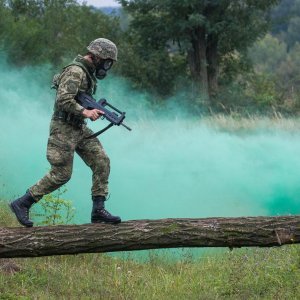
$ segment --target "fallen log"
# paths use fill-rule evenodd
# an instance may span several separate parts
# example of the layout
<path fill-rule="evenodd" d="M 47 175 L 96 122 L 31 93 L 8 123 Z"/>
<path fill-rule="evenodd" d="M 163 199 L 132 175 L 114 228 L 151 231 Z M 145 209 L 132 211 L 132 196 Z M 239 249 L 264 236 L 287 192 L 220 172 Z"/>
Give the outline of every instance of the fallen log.
<path fill-rule="evenodd" d="M 123 222 L 117 225 L 101 224 L 67 225 L 35 227 L 29 228 L 18 227 L 12 228 L 0 228 L 0 258 L 49 256 L 84 253 L 92 253 L 139 250 L 165 248 L 196 247 L 265 247 L 280 246 L 286 244 L 293 244 L 300 243 L 300 215 L 292 216 L 260 217 L 220 218 L 186 219 L 135 220 Z"/>

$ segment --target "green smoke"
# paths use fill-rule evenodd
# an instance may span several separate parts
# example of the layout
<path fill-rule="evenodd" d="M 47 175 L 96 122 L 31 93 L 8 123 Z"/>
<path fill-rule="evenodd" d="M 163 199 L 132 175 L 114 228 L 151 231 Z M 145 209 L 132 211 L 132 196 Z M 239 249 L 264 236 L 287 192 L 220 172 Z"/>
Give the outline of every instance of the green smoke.
<path fill-rule="evenodd" d="M 288 214 L 296 214 L 300 212 L 300 203 L 298 199 L 300 192 L 299 172 L 300 168 L 300 133 L 276 130 L 258 130 L 254 132 L 235 133 L 217 130 L 194 118 L 189 119 L 179 98 L 172 101 L 162 109 L 151 109 L 148 100 L 152 95 L 132 91 L 129 84 L 123 79 L 111 76 L 102 81 L 96 98 L 105 97 L 116 106 L 127 112 L 126 123 L 133 128 L 132 133 L 121 127 L 114 127 L 100 137 L 102 143 L 111 160 L 110 197 L 106 207 L 115 214 L 119 214 L 124 220 L 148 218 L 246 216 Z M 1 111 L 0 126 L 1 198 L 10 199 L 21 194 L 44 175 L 50 167 L 45 157 L 49 123 L 51 116 L 55 92 L 50 89 L 50 68 L 44 66 L 39 68 L 29 67 L 22 69 L 15 69 L 7 65 L 2 58 L 0 65 L 0 95 Z M 77 156 L 74 162 L 73 177 L 67 185 L 68 191 L 64 198 L 72 200 L 76 210 L 76 223 L 89 223 L 91 204 L 90 193 L 91 171 Z M 95 130 L 100 129 L 106 125 L 106 121 L 97 121 L 90 125 Z"/>

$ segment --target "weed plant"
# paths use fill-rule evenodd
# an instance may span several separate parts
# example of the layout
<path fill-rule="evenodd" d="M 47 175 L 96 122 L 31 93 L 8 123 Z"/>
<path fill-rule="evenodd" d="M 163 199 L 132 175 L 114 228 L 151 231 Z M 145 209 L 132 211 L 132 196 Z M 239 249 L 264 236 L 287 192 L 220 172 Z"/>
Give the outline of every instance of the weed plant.
<path fill-rule="evenodd" d="M 33 211 L 32 215 L 35 225 L 50 225 L 69 224 L 72 222 L 75 214 L 75 209 L 72 205 L 72 201 L 64 199 L 62 196 L 68 191 L 64 186 L 54 192 L 44 196 L 44 200 L 40 202 L 40 207 L 37 208 L 33 205 Z"/>

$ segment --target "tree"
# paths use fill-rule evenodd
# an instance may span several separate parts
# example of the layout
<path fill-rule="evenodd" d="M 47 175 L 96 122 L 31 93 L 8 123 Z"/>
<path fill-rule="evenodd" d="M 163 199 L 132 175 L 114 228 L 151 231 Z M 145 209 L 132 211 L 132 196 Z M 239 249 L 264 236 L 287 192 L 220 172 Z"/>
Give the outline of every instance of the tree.
<path fill-rule="evenodd" d="M 282 0 L 279 5 L 272 10 L 271 17 L 273 25 L 272 28 L 272 34 L 278 37 L 288 45 L 288 49 L 292 48 L 296 42 L 300 42 L 299 34 L 300 24 L 300 0 Z"/>
<path fill-rule="evenodd" d="M 268 27 L 269 19 L 265 13 L 279 0 L 244 0 L 240 1 L 228 0 L 208 0 L 204 1 L 194 0 L 185 1 L 163 0 L 118 0 L 131 15 L 132 19 L 130 27 L 133 31 L 137 32 L 139 36 L 139 41 L 144 48 L 150 47 L 158 50 L 164 48 L 164 51 L 168 51 L 170 43 L 173 42 L 173 49 L 185 53 L 186 60 L 192 80 L 197 84 L 199 90 L 203 95 L 208 96 L 214 95 L 218 89 L 218 77 L 220 73 L 220 64 L 223 58 L 227 55 L 235 51 L 242 51 L 254 43 L 257 38 L 265 33 Z"/>
<path fill-rule="evenodd" d="M 65 61 L 79 52 L 86 51 L 86 47 L 90 41 L 100 36 L 104 36 L 117 42 L 120 33 L 118 18 L 105 15 L 100 11 L 84 5 L 79 5 L 76 0 L 0 0 L 0 28 L 6 29 L 1 32 L 0 35 L 4 49 L 13 63 L 18 65 L 37 64 L 48 62 L 56 67 L 62 65 Z M 5 23 L 9 21 L 9 25 Z"/>
<path fill-rule="evenodd" d="M 0 46 L 2 43 L 2 41 L 7 32 L 11 27 L 11 25 L 13 21 L 13 19 L 8 9 L 7 10 L 6 1 L 4 0 L 0 0 L 0 40 Z"/>
<path fill-rule="evenodd" d="M 142 44 L 140 42 L 135 32 L 129 31 L 131 32 L 124 32 L 122 36 L 119 51 L 120 59 L 116 65 L 116 69 L 119 74 L 131 80 L 133 88 L 144 89 L 157 96 L 167 96 L 172 93 L 174 87 L 174 83 L 177 77 L 181 74 L 185 74 L 185 63 L 181 56 L 176 54 L 171 55 L 166 51 L 164 49 L 164 45 L 156 47 L 152 47 L 152 44 L 146 47 Z"/>
<path fill-rule="evenodd" d="M 255 71 L 260 73 L 265 72 L 270 73 L 274 73 L 285 59 L 287 55 L 287 45 L 283 42 L 282 42 L 277 38 L 268 33 L 265 37 L 256 42 L 249 50 L 249 56 L 254 64 Z"/>
<path fill-rule="evenodd" d="M 277 75 L 279 79 L 280 85 L 287 93 L 290 96 L 296 93 L 299 97 L 300 91 L 300 43 L 297 42 L 293 47 L 288 54 L 286 58 L 281 64 L 277 71 Z"/>
<path fill-rule="evenodd" d="M 278 5 L 273 8 L 271 12 L 272 27 L 271 30 L 272 34 L 277 35 L 281 33 L 279 32 L 286 32 L 291 18 L 293 16 L 297 13 L 294 10 L 295 1 L 299 1 L 297 0 L 281 0 Z"/>
<path fill-rule="evenodd" d="M 300 15 L 298 16 L 296 16 L 291 19 L 289 25 L 286 36 L 286 40 L 289 47 L 291 48 L 296 44 L 294 43 L 300 42 L 299 32 L 300 30 Z M 298 10 L 300 10 L 300 2 L 299 0 L 299 5 Z"/>

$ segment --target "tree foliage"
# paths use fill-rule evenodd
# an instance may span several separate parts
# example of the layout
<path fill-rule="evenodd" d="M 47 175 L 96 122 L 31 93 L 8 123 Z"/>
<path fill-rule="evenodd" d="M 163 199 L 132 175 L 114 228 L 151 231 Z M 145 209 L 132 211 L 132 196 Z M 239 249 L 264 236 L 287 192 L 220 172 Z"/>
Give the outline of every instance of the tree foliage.
<path fill-rule="evenodd" d="M 256 95 L 264 94 L 263 98 L 273 99 L 271 102 L 263 101 L 266 103 L 279 106 L 288 106 L 289 111 L 299 108 L 300 97 L 300 43 L 295 41 L 294 45 L 289 47 L 287 43 L 282 39 L 283 33 L 276 36 L 276 35 L 267 34 L 264 38 L 260 39 L 253 47 L 249 49 L 249 55 L 254 65 L 254 75 L 249 82 L 253 89 L 256 90 Z M 266 88 L 263 94 L 263 89 L 257 89 L 256 87 L 265 85 L 267 80 L 268 82 L 273 85 L 272 91 L 270 88 Z M 271 97 L 265 97 L 267 93 Z M 276 93 L 277 97 L 274 97 L 275 91 Z"/>
<path fill-rule="evenodd" d="M 44 62 L 49 62 L 55 66 L 62 64 L 63 60 L 67 57 L 73 56 L 78 52 L 84 51 L 90 41 L 100 36 L 104 36 L 115 41 L 117 40 L 120 32 L 118 19 L 104 14 L 89 7 L 80 5 L 74 0 L 11 0 L 7 1 L 1 0 L 0 5 L 0 12 L 5 18 L 0 20 L 0 27 L 2 34 L 2 40 L 3 46 L 12 62 L 19 65 L 34 64 L 38 64 Z"/>
<path fill-rule="evenodd" d="M 263 38 L 256 43 L 249 50 L 249 56 L 252 60 L 254 64 L 256 71 L 260 73 L 266 72 L 267 73 L 272 73 L 276 71 L 285 59 L 287 55 L 287 46 L 286 44 L 270 34 L 268 34 Z"/>
<path fill-rule="evenodd" d="M 186 67 L 184 59 L 179 53 L 169 55 L 169 52 L 164 50 L 164 45 L 155 47 L 146 47 L 142 44 L 140 42 L 135 32 L 126 32 L 123 37 L 119 48 L 121 58 L 117 65 L 117 70 L 121 75 L 131 79 L 134 88 L 145 89 L 155 94 L 162 96 L 170 95 L 174 90 L 176 79 L 181 75 L 185 75 L 185 71 Z"/>
<path fill-rule="evenodd" d="M 160 0 L 151 0 L 147 1 L 139 0 L 120 0 L 123 6 L 131 15 L 132 19 L 130 29 L 134 32 L 140 46 L 147 50 L 141 53 L 143 59 L 147 59 L 147 51 L 152 50 L 168 52 L 170 48 L 175 52 L 185 55 L 186 65 L 188 65 L 191 78 L 198 83 L 200 91 L 205 94 L 214 94 L 218 88 L 218 78 L 221 71 L 220 66 L 221 60 L 226 66 L 226 57 L 235 51 L 243 51 L 253 44 L 258 37 L 266 33 L 269 20 L 266 13 L 278 0 L 245 0 L 241 1 L 225 0 L 218 1 L 212 0 L 203 1 L 193 0 L 186 1 Z"/>
<path fill-rule="evenodd" d="M 277 71 L 277 75 L 279 79 L 278 82 L 281 82 L 280 86 L 287 92 L 293 93 L 297 93 L 299 96 L 300 90 L 300 43 L 297 42 L 287 55 L 286 58 L 281 64 Z"/>
<path fill-rule="evenodd" d="M 279 5 L 274 8 L 272 12 L 272 20 L 273 24 L 271 32 L 274 36 L 278 37 L 281 41 L 285 42 L 290 49 L 296 42 L 300 42 L 299 29 L 300 31 L 300 0 L 281 0 Z"/>
<path fill-rule="evenodd" d="M 10 62 L 20 67 L 34 64 L 49 63 L 56 69 L 66 63 L 78 53 L 84 54 L 90 41 L 99 37 L 109 38 L 117 44 L 119 51 L 119 61 L 112 70 L 119 75 L 128 78 L 134 88 L 144 89 L 156 95 L 155 99 L 164 99 L 184 88 L 188 93 L 187 97 L 192 104 L 207 103 L 211 106 L 231 106 L 224 111 L 231 111 L 240 106 L 269 107 L 282 107 L 287 102 L 293 102 L 295 107 L 300 107 L 300 70 L 299 66 L 300 48 L 300 0 L 243 0 L 239 1 L 227 0 L 207 0 L 203 1 L 191 0 L 180 1 L 176 0 L 119 0 L 123 7 L 118 14 L 108 15 L 95 8 L 79 4 L 77 0 L 0 0 L 0 50 L 5 52 Z M 207 95 L 211 96 L 211 102 L 203 101 Z M 278 2 L 277 6 L 269 11 Z"/>

